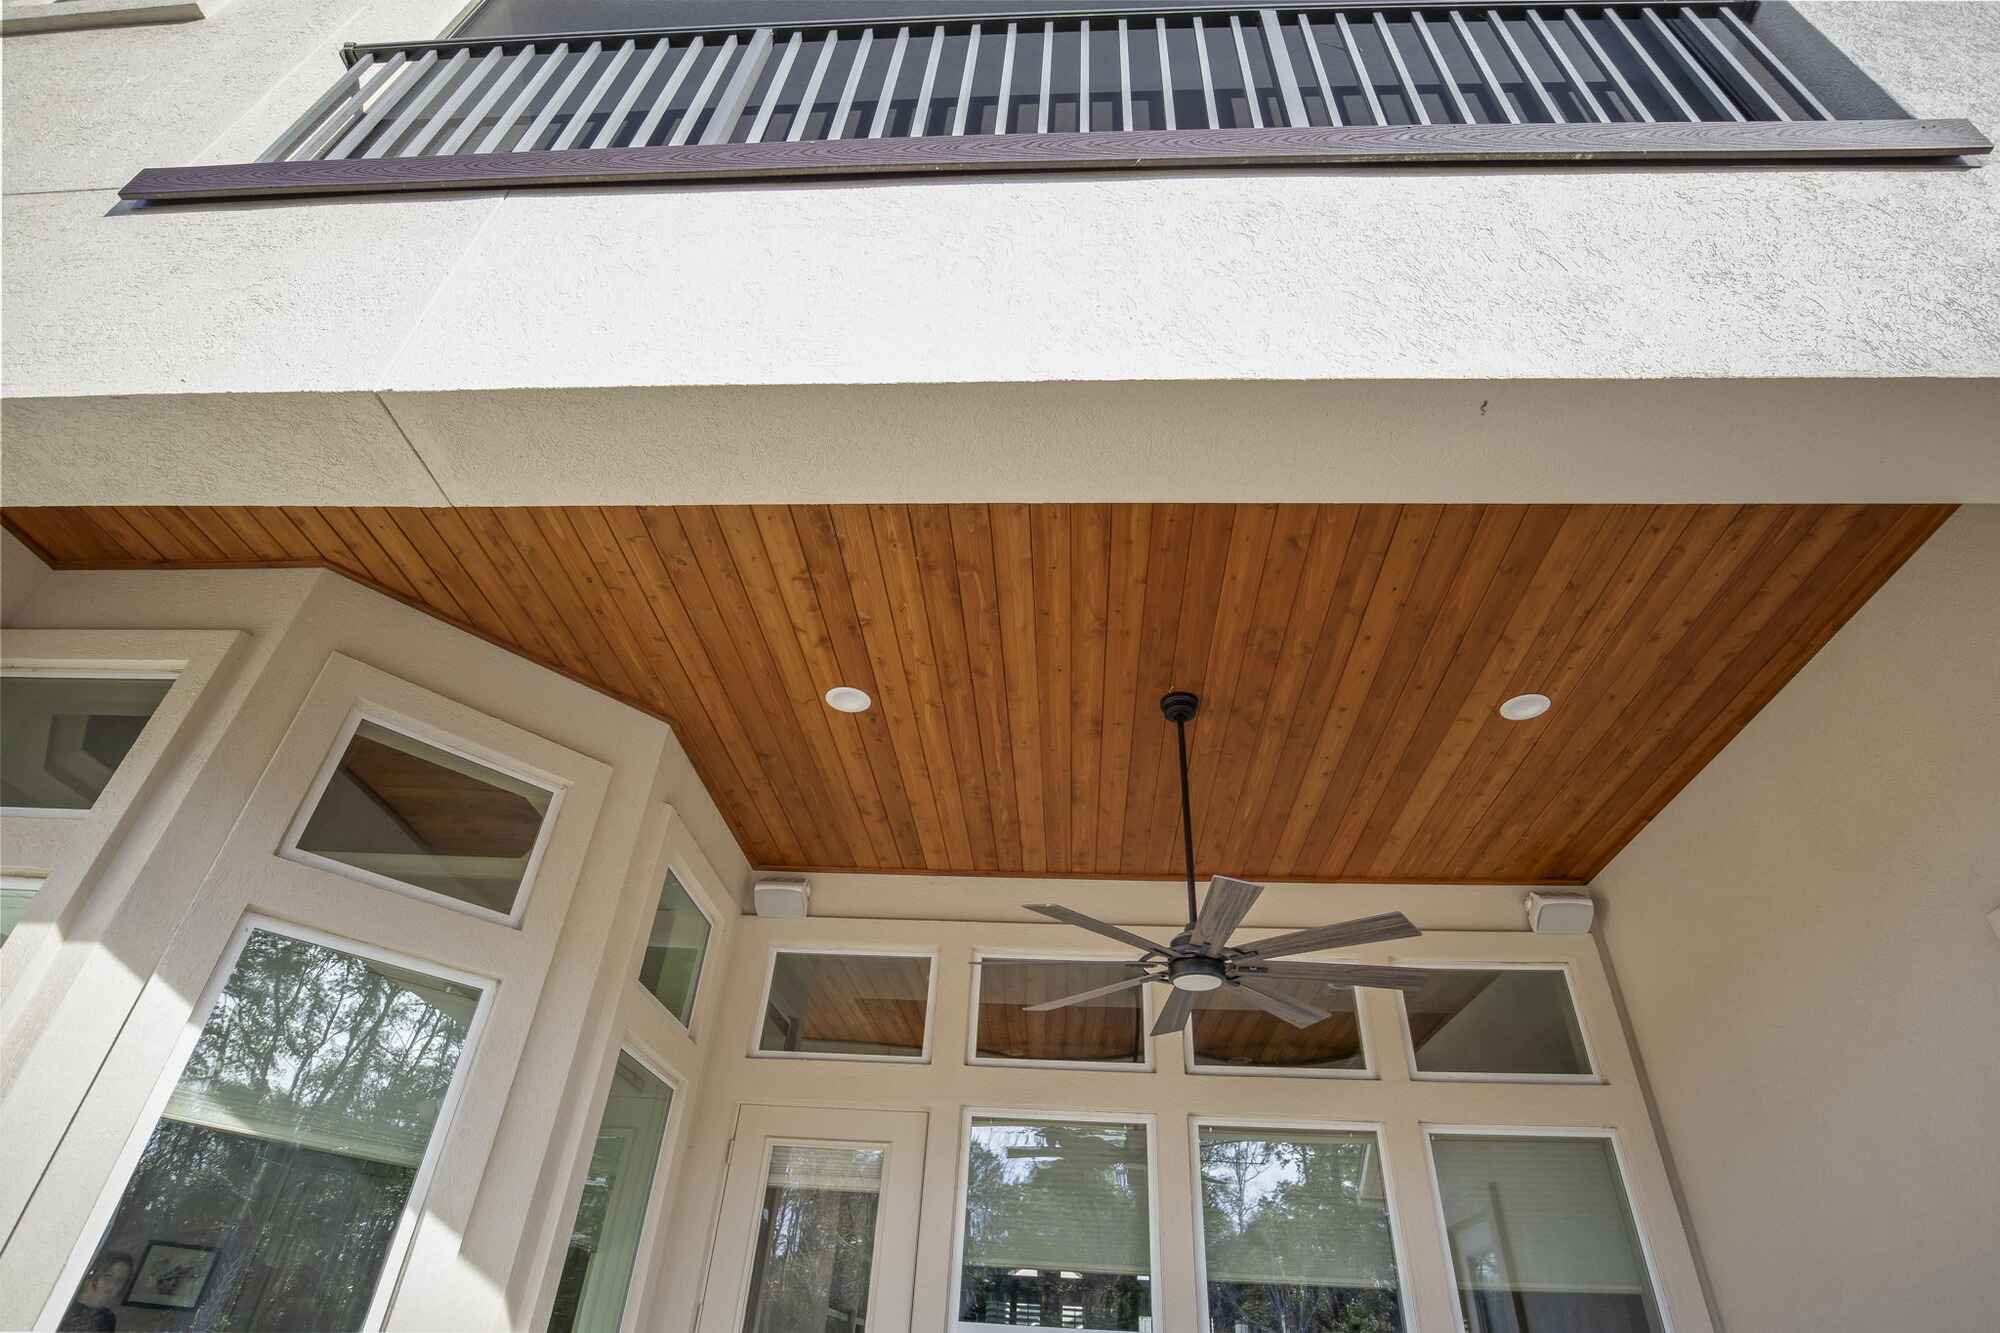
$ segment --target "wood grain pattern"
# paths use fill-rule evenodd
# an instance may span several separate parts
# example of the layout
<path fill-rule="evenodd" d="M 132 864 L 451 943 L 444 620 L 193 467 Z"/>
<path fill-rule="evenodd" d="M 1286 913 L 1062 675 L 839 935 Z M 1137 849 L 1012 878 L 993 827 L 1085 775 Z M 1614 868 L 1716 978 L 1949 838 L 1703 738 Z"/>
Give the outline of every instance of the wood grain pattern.
<path fill-rule="evenodd" d="M 1178 872 L 1179 814 L 1173 740 L 1156 703 L 1169 687 L 1201 691 L 1205 706 L 1190 731 L 1200 868 L 1258 880 L 1565 883 L 1589 880 L 1708 762 L 1949 514 L 1950 506 L 1432 506 L 1000 504 L 527 509 L 32 508 L 4 510 L 5 525 L 64 569 L 322 564 L 669 721 L 753 863 L 774 869 L 1171 878 Z M 1557 700 L 1544 719 L 1508 724 L 1494 713 L 1500 700 L 1531 690 Z M 865 688 L 878 702 L 860 716 L 829 711 L 821 695 L 838 682 Z"/>
<path fill-rule="evenodd" d="M 119 191 L 124 199 L 159 202 L 272 196 L 846 175 L 1313 165 L 1327 166 L 1465 162 L 1778 160 L 1953 156 L 1991 152 L 1991 143 L 1968 120 L 1925 120 L 1477 125 L 1409 125 L 988 135 L 524 151 L 475 155 L 233 164 L 144 169 Z"/>

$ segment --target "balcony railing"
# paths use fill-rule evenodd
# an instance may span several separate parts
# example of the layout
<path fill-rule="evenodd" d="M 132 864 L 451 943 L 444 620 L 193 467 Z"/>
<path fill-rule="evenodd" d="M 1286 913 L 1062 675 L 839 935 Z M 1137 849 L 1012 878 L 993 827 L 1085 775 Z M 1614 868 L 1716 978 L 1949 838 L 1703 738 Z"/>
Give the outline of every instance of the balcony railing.
<path fill-rule="evenodd" d="M 1816 78 L 1786 62 L 1754 27 L 1754 4 L 1319 5 L 1243 9 L 1189 8 L 761 27 L 587 33 L 347 47 L 345 73 L 253 164 L 145 170 L 122 191 L 126 198 L 156 200 L 318 193 L 846 174 L 1268 164 L 1660 159 L 1933 157 L 1988 152 L 1991 143 L 1966 121 L 1839 115 L 1820 53 L 1811 53 Z"/>

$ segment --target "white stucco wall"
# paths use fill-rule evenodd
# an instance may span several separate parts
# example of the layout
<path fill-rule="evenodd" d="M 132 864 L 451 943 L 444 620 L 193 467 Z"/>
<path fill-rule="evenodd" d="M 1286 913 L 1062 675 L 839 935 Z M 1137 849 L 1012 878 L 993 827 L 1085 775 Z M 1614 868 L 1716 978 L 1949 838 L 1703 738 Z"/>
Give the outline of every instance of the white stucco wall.
<path fill-rule="evenodd" d="M 1994 1326 L 1994 1273 L 2000 1270 L 2000 945 L 1986 921 L 2000 893 L 2000 506 L 1958 512 L 1598 879 L 1604 939 L 1623 992 L 1724 1324 L 1735 1333 L 1788 1329 L 1922 1329 L 1930 1333 L 1986 1333 Z"/>
<path fill-rule="evenodd" d="M 1027 418 L 1065 415 L 1047 382 L 1450 381 L 1469 406 L 1499 381 L 1537 379 L 1992 377 L 2000 367 L 2000 174 L 1966 164 L 1250 171 L 509 192 L 143 208 L 120 207 L 114 190 L 140 166 L 251 158 L 333 77 L 337 42 L 425 36 L 450 17 L 449 2 L 235 0 L 192 25 L 16 37 L 7 46 L 5 369 L 14 502 L 62 503 L 78 474 L 170 499 L 189 469 L 125 442 L 126 433 L 190 440 L 224 460 L 238 500 L 480 498 L 473 438 L 434 427 L 469 391 L 1006 382 Z M 2000 126 L 2000 5 L 1816 3 L 1806 12 L 1916 113 Z M 992 458 L 997 441 L 982 433 L 922 437 L 923 413 L 886 414 L 872 449 L 847 450 L 842 397 L 774 387 L 776 406 L 825 423 L 866 480 L 885 484 L 911 465 Z M 1881 489 L 1914 475 L 1928 499 L 2000 496 L 1993 462 L 1963 438 L 1933 445 L 1921 414 L 1892 401 L 1859 416 L 1917 459 L 1862 478 Z M 567 426 L 707 425 L 704 400 L 669 393 L 637 415 L 612 392 L 504 404 L 496 452 L 521 457 Z M 746 485 L 782 486 L 799 459 L 723 429 L 723 465 Z M 1686 429 L 1737 447 L 1776 407 L 1741 414 L 1691 395 Z M 1591 440 L 1551 460 L 1558 475 L 1605 449 L 1654 410 L 1638 393 Z M 1007 474 L 1055 482 L 1060 466 L 1032 459 Z M 1267 424 L 1255 403 L 1233 406 L 1239 435 Z M 292 395 L 277 412 L 244 406 L 236 395 Z M 1286 475 L 1282 459 L 1256 475 L 1268 496 Z M 671 458 L 639 473 L 672 491 Z M 1421 439 L 1459 446 L 1477 422 Z M 1850 413 L 1833 429 L 1843 445 L 1863 438 Z M 1196 480 L 1229 482 L 1239 469 L 1210 464 Z M 1811 476 L 1803 452 L 1777 470 Z M 1274 389 L 1272 429 L 1290 413 Z"/>
<path fill-rule="evenodd" d="M 41 560 L 11 533 L 0 531 L 0 625 L 11 625 L 49 571 Z"/>

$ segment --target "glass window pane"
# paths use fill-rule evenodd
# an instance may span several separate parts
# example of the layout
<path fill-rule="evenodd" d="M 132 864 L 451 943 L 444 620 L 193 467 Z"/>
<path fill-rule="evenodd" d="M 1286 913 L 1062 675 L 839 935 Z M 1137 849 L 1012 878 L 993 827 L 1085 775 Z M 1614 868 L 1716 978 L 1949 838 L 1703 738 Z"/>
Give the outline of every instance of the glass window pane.
<path fill-rule="evenodd" d="M 161 1118 L 153 1131 L 63 1325 L 89 1328 L 324 1330 L 360 1329 L 459 1061 L 480 993 L 476 989 L 269 931 L 250 932 Z"/>
<path fill-rule="evenodd" d="M 89 810 L 173 684 L 172 678 L 133 679 L 104 675 L 57 676 L 38 673 L 7 673 L 0 681 L 0 805 L 14 809 Z"/>
<path fill-rule="evenodd" d="M 884 1151 L 880 1148 L 777 1144 L 772 1147 L 742 1333 L 859 1333 L 866 1328 Z"/>
<path fill-rule="evenodd" d="M 1366 1066 L 1354 989 L 1330 988 L 1323 983 L 1285 978 L 1266 979 L 1264 985 L 1331 1014 L 1327 1019 L 1301 1030 L 1247 1003 L 1227 987 L 1207 995 L 1193 1013 L 1191 1027 L 1196 1067 L 1359 1070 Z"/>
<path fill-rule="evenodd" d="M 923 1054 L 931 959 L 919 957 L 781 952 L 776 955 L 758 1049 L 762 1052 L 904 1057 L 919 1057 Z"/>
<path fill-rule="evenodd" d="M 1135 987 L 1061 1009 L 1039 1013 L 1025 1012 L 1025 1007 L 1132 979 L 1139 970 L 1123 964 L 1088 961 L 1039 962 L 987 959 L 979 966 L 979 1002 L 975 1049 L 981 1058 L 1143 1064 L 1146 1056 L 1143 987 Z"/>
<path fill-rule="evenodd" d="M 673 872 L 669 871 L 657 906 L 641 967 L 640 982 L 685 1026 L 690 1024 L 694 999 L 711 930 L 710 923 Z"/>
<path fill-rule="evenodd" d="M 549 790 L 365 720 L 360 723 L 298 841 L 298 849 L 501 915 L 511 913 L 553 796 Z"/>
<path fill-rule="evenodd" d="M 1436 1135 L 1432 1147 L 1460 1301 L 1470 1327 L 1502 1333 L 1563 1333 L 1580 1328 L 1600 1333 L 1661 1333 L 1663 1328 L 1613 1148 L 1608 1138 Z"/>
<path fill-rule="evenodd" d="M 1417 1070 L 1424 1072 L 1588 1075 L 1592 1070 L 1564 973 L 1558 970 L 1507 970 L 1434 969 L 1423 990 L 1404 995 Z"/>
<path fill-rule="evenodd" d="M 959 1318 L 962 1322 L 1029 1327 L 1133 1331 L 1152 1328 L 1148 1146 L 1145 1124 L 1016 1120 L 974 1117 L 969 1145 Z"/>
<path fill-rule="evenodd" d="M 587 1172 L 548 1328 L 550 1333 L 616 1333 L 622 1316 L 671 1107 L 672 1087 L 621 1051 Z"/>
<path fill-rule="evenodd" d="M 1210 1327 L 1220 1333 L 1401 1333 L 1402 1323 L 1396 1261 L 1379 1145 L 1374 1132 L 1238 1129 L 1203 1126 L 1199 1131 L 1202 1220 Z"/>

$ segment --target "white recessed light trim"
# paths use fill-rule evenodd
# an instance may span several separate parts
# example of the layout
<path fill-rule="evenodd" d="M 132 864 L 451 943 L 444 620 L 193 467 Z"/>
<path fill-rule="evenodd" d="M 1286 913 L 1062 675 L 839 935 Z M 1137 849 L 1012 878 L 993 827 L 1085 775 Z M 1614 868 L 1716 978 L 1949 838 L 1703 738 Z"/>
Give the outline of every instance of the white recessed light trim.
<path fill-rule="evenodd" d="M 1511 721 L 1525 721 L 1541 716 L 1551 708 L 1552 702 L 1548 696 L 1537 693 L 1528 693 L 1509 698 L 1500 705 L 1498 710 L 1501 717 Z"/>
<path fill-rule="evenodd" d="M 867 692 L 855 687 L 844 685 L 838 685 L 829 689 L 824 696 L 825 703 L 833 709 L 846 713 L 862 713 L 872 706 L 871 696 Z"/>

